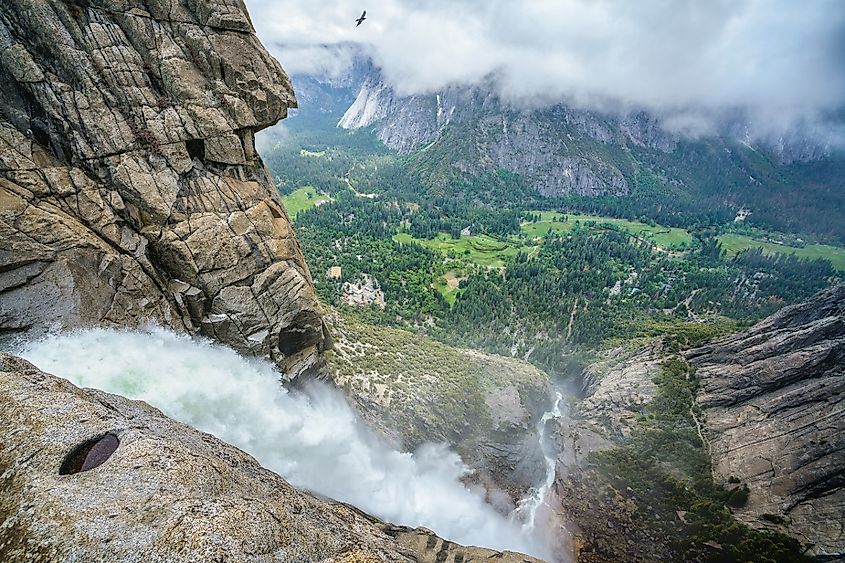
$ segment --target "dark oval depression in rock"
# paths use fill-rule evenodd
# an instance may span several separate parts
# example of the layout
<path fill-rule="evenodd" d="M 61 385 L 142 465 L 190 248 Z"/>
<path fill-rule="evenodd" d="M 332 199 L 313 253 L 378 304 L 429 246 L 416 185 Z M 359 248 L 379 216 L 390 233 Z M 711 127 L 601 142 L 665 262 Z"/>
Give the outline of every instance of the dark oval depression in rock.
<path fill-rule="evenodd" d="M 59 471 L 60 475 L 71 475 L 90 470 L 100 466 L 108 460 L 117 449 L 120 443 L 118 438 L 113 434 L 110 433 L 105 435 L 89 440 L 78 446 L 71 451 L 65 459 Z"/>

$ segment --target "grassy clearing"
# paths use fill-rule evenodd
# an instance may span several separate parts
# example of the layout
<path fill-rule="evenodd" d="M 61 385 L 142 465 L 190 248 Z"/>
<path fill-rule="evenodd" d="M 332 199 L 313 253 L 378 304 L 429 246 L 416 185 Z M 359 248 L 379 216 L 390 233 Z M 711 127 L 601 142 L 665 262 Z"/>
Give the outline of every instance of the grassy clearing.
<path fill-rule="evenodd" d="M 284 205 L 291 219 L 295 219 L 299 213 L 317 205 L 330 201 L 331 198 L 323 194 L 319 194 L 315 188 L 309 186 L 298 189 L 290 194 L 281 197 Z"/>
<path fill-rule="evenodd" d="M 497 268 L 504 267 L 506 259 L 514 257 L 517 253 L 520 246 L 518 243 L 499 240 L 486 235 L 462 237 L 458 239 L 452 239 L 448 234 L 442 233 L 434 239 L 417 239 L 406 233 L 399 233 L 393 237 L 395 241 L 403 244 L 416 243 L 436 251 L 472 262 L 481 266 Z"/>
<path fill-rule="evenodd" d="M 521 228 L 523 233 L 530 238 L 543 238 L 549 235 L 550 232 L 562 233 L 566 233 L 570 231 L 574 228 L 575 224 L 574 222 L 552 221 L 543 221 L 535 223 L 524 223 Z"/>
<path fill-rule="evenodd" d="M 745 250 L 755 248 L 762 248 L 765 254 L 781 253 L 786 254 L 794 254 L 800 258 L 815 259 L 821 258 L 829 260 L 837 270 L 845 271 L 845 248 L 818 244 L 809 244 L 802 248 L 798 248 L 767 241 L 761 241 L 745 235 L 733 234 L 726 234 L 718 237 L 729 258 Z"/>
<path fill-rule="evenodd" d="M 504 266 L 506 260 L 515 256 L 521 250 L 532 256 L 539 252 L 539 245 L 522 242 L 515 237 L 511 240 L 495 238 L 486 235 L 466 236 L 453 240 L 448 234 L 442 233 L 433 239 L 418 239 L 407 233 L 399 233 L 392 238 L 402 244 L 415 243 L 455 258 L 464 260 L 485 267 L 500 268 Z M 568 221 L 562 221 L 564 214 L 544 211 L 539 213 L 542 221 L 535 223 L 523 223 L 522 228 L 523 235 L 531 240 L 548 236 L 550 232 L 568 233 L 578 225 L 594 222 L 598 224 L 610 224 L 632 235 L 645 239 L 662 248 L 669 250 L 682 250 L 692 245 L 692 236 L 683 229 L 653 226 L 642 223 L 593 215 L 567 215 Z M 446 295 L 451 292 L 446 286 L 446 279 L 440 279 L 435 287 L 448 299 L 454 299 L 454 295 Z"/>
<path fill-rule="evenodd" d="M 539 213 L 541 217 L 541 221 L 537 223 L 525 223 L 522 227 L 523 232 L 530 238 L 545 237 L 551 232 L 566 233 L 572 230 L 577 222 L 581 224 L 592 222 L 599 224 L 610 224 L 632 235 L 648 240 L 660 248 L 671 250 L 681 250 L 689 247 L 692 243 L 692 238 L 689 232 L 683 229 L 652 225 L 639 222 L 603 216 L 580 214 L 564 214 L 556 212 L 543 211 Z M 565 216 L 568 221 L 562 221 Z"/>
<path fill-rule="evenodd" d="M 459 289 L 460 280 L 454 271 L 450 270 L 435 281 L 434 287 L 443 297 L 450 306 L 456 302 Z"/>

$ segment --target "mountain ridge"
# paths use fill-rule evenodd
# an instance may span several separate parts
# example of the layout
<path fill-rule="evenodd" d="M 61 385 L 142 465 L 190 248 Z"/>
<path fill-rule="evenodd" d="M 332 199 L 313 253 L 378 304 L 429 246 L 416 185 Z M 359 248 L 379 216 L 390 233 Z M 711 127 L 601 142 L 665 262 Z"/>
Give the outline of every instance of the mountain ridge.
<path fill-rule="evenodd" d="M 649 216 L 659 222 L 729 223 L 743 209 L 751 212 L 744 217 L 748 223 L 768 229 L 816 234 L 820 237 L 845 241 L 845 229 L 831 211 L 844 209 L 845 155 L 835 143 L 835 132 L 820 138 L 808 123 L 774 137 L 756 131 L 739 111 L 714 118 L 714 133 L 685 133 L 670 129 L 660 116 L 643 111 L 591 111 L 562 104 L 520 108 L 502 98 L 491 80 L 472 86 L 454 85 L 436 93 L 400 96 L 375 68 L 362 82 L 358 96 L 337 123 L 342 129 L 371 131 L 389 148 L 404 156 L 426 187 L 439 192 L 459 192 L 461 184 L 497 185 L 496 175 L 502 171 L 515 175 L 540 197 L 582 207 L 587 211 L 614 211 L 629 206 L 634 217 Z"/>

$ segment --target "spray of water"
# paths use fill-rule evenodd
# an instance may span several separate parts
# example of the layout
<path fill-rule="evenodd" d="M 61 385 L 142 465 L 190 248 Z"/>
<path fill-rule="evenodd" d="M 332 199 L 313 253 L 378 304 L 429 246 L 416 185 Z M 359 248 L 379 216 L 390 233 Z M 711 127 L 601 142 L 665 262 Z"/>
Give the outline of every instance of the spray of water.
<path fill-rule="evenodd" d="M 458 456 L 441 445 L 428 445 L 411 454 L 391 450 L 362 424 L 339 393 L 325 385 L 311 384 L 301 393 L 286 392 L 279 384 L 279 375 L 270 363 L 242 357 L 227 348 L 157 329 L 135 332 L 96 329 L 46 337 L 17 352 L 45 371 L 58 374 L 81 386 L 92 387 L 148 402 L 174 418 L 208 432 L 247 451 L 267 467 L 286 477 L 292 484 L 349 503 L 396 524 L 428 527 L 443 537 L 463 544 L 523 552 L 542 558 L 550 558 L 541 542 L 534 540 L 531 530 L 501 515 L 459 481 L 467 470 Z"/>

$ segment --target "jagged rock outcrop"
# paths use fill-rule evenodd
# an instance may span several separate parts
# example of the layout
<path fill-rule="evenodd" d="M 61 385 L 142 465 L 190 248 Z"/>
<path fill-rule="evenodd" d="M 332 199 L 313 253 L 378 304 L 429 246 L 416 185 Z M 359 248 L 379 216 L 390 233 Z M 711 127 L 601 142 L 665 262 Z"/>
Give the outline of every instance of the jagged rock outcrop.
<path fill-rule="evenodd" d="M 284 208 L 254 146 L 254 133 L 279 121 L 296 102 L 283 68 L 260 46 L 242 0 L 10 0 L 0 5 L 0 334 L 91 325 L 137 326 L 150 321 L 191 333 L 202 332 L 243 352 L 271 356 L 292 376 L 315 368 L 326 339 L 311 278 Z"/>
<path fill-rule="evenodd" d="M 350 507 L 298 491 L 279 476 L 261 467 L 254 458 L 218 439 L 172 420 L 147 404 L 94 390 L 80 389 L 65 380 L 45 374 L 24 360 L 0 353 L 0 406 L 4 415 L 0 441 L 0 560 L 42 563 L 58 561 L 187 561 L 275 561 L 341 563 L 462 562 L 539 563 L 537 559 L 521 555 L 460 546 L 443 540 L 423 528 L 415 530 L 387 525 Z M 79 451 L 78 446 L 106 436 L 112 447 Z"/>
<path fill-rule="evenodd" d="M 814 546 L 812 552 L 822 558 L 845 558 L 845 374 L 845 285 L 840 285 L 818 295 L 805 303 L 785 309 L 746 332 L 690 352 L 687 357 L 696 368 L 702 387 L 697 401 L 704 411 L 716 480 L 726 482 L 733 477 L 749 485 L 750 491 L 748 505 L 737 511 L 737 517 L 754 526 L 780 529 Z"/>

